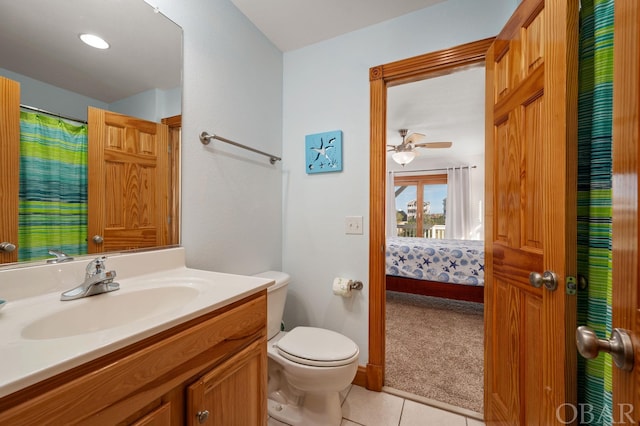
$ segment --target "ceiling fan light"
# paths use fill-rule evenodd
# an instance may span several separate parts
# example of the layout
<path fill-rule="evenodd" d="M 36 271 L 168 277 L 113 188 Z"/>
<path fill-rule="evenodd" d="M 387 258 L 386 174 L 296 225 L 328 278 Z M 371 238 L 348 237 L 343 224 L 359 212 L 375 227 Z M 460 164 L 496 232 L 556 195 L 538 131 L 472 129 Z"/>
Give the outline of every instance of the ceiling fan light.
<path fill-rule="evenodd" d="M 400 151 L 398 152 L 394 152 L 392 155 L 393 160 L 397 163 L 403 166 L 413 161 L 417 154 L 413 151 Z"/>

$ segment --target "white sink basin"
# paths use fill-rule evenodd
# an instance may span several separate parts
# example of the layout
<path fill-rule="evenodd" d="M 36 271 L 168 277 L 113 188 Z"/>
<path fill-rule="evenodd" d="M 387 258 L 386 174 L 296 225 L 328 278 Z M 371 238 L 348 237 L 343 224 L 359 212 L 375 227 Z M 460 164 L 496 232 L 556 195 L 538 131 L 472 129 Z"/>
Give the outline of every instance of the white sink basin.
<path fill-rule="evenodd" d="M 158 315 L 180 307 L 193 300 L 201 292 L 196 288 L 184 286 L 166 286 L 125 292 L 117 291 L 98 295 L 72 301 L 65 302 L 65 309 L 39 318 L 25 326 L 21 331 L 22 338 L 35 340 L 60 338 L 91 333 L 129 324 L 138 320 Z"/>

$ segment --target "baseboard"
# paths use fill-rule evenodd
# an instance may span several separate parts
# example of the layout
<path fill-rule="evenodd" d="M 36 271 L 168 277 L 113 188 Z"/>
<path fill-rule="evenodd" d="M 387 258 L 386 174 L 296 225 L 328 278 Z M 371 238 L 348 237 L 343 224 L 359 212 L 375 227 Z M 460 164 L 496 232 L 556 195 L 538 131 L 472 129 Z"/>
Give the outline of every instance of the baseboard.
<path fill-rule="evenodd" d="M 352 384 L 366 388 L 367 382 L 367 378 L 366 367 L 361 365 L 359 365 L 354 379 L 352 382 Z"/>

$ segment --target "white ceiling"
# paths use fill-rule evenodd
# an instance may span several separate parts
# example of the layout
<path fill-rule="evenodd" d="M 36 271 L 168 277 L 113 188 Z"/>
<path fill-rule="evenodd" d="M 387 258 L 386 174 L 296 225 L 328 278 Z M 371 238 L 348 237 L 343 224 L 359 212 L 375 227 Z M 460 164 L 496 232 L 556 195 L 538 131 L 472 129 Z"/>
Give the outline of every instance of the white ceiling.
<path fill-rule="evenodd" d="M 445 0 L 268 0 L 231 0 L 234 5 L 270 40 L 283 52 L 296 49 L 325 40 L 406 14 L 438 3 Z"/>
<path fill-rule="evenodd" d="M 162 15 L 154 12 L 153 8 L 142 0 L 68 0 L 62 1 L 40 0 L 0 0 L 0 67 L 108 103 L 154 88 L 171 89 L 181 86 L 182 56 L 182 31 L 177 25 Z M 111 45 L 111 49 L 101 50 L 88 47 L 78 39 L 78 35 L 83 32 L 91 32 L 105 38 Z"/>
<path fill-rule="evenodd" d="M 414 161 L 413 168 L 420 163 L 422 158 L 452 158 L 456 159 L 472 156 L 481 155 L 484 151 L 484 107 L 485 77 L 484 66 L 480 65 L 444 75 L 416 82 L 388 88 L 387 123 L 387 144 L 398 145 L 402 140 L 398 130 L 404 128 L 427 136 L 422 142 L 437 141 L 452 141 L 454 146 L 444 149 L 417 149 L 419 155 Z M 452 164 L 442 164 L 447 166 Z"/>

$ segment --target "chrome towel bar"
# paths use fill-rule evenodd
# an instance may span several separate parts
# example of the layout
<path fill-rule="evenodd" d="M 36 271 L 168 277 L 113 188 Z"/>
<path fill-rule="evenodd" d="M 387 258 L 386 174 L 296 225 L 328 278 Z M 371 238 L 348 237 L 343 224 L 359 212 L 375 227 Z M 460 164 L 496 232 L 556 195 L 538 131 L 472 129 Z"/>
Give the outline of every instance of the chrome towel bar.
<path fill-rule="evenodd" d="M 244 145 L 234 141 L 225 138 L 220 136 L 203 131 L 200 135 L 199 138 L 202 144 L 207 145 L 209 144 L 211 139 L 215 139 L 259 154 L 269 157 L 270 163 L 274 165 L 276 161 L 281 161 L 281 157 L 276 156 Z"/>

